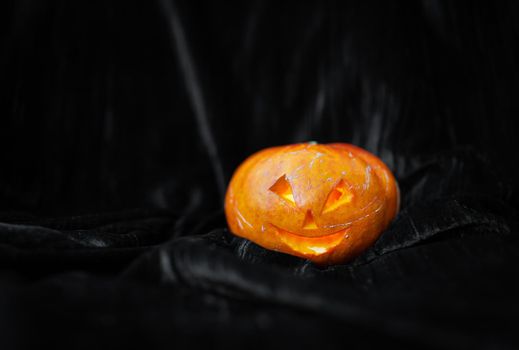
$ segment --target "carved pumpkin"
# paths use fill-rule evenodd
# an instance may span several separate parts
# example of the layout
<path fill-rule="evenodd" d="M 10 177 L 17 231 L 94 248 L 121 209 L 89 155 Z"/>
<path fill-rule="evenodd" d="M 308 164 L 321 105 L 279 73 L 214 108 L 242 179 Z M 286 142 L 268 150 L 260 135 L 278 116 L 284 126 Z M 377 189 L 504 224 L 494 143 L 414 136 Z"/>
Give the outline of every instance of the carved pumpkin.
<path fill-rule="evenodd" d="M 266 248 L 309 259 L 320 265 L 338 264 L 353 258 L 374 243 L 381 233 L 395 217 L 399 207 L 399 192 L 397 184 L 391 172 L 381 160 L 367 151 L 349 144 L 326 144 L 306 143 L 265 149 L 249 157 L 238 168 L 232 178 L 226 194 L 225 205 L 226 218 L 231 231 Z"/>

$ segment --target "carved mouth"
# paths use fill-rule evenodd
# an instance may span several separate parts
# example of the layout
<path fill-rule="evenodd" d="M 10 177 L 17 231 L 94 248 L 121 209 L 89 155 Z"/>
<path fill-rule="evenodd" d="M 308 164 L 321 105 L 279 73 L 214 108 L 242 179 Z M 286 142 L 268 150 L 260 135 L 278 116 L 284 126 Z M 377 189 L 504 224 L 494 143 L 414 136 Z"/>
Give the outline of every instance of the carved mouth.
<path fill-rule="evenodd" d="M 317 256 L 324 254 L 332 250 L 342 242 L 344 238 L 347 238 L 347 234 L 351 228 L 349 227 L 327 235 L 318 237 L 306 237 L 299 234 L 284 230 L 272 224 L 279 239 L 293 250 L 304 255 Z"/>

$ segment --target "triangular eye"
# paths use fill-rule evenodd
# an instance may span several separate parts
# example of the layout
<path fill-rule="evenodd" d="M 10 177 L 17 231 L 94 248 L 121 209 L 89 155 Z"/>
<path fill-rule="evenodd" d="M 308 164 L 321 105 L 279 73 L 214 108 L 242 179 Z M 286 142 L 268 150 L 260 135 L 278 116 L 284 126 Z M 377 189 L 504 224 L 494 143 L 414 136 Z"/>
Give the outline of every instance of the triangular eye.
<path fill-rule="evenodd" d="M 286 178 L 286 175 L 282 175 L 269 189 L 269 190 L 275 193 L 290 203 L 294 205 L 295 205 L 295 202 L 292 190 L 290 184 Z"/>
<path fill-rule="evenodd" d="M 343 204 L 351 202 L 353 195 L 349 190 L 347 185 L 344 180 L 340 180 L 339 182 L 332 190 L 329 194 L 323 209 L 323 213 L 331 211 Z"/>

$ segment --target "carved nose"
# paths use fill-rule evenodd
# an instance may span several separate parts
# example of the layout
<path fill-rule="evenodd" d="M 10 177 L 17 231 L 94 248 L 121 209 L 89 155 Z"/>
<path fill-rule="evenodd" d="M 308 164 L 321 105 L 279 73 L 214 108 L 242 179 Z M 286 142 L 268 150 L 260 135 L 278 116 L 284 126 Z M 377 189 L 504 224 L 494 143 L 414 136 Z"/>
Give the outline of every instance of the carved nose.
<path fill-rule="evenodd" d="M 308 230 L 313 230 L 318 228 L 316 224 L 313 216 L 311 210 L 307 210 L 304 221 L 303 225 L 303 229 Z"/>

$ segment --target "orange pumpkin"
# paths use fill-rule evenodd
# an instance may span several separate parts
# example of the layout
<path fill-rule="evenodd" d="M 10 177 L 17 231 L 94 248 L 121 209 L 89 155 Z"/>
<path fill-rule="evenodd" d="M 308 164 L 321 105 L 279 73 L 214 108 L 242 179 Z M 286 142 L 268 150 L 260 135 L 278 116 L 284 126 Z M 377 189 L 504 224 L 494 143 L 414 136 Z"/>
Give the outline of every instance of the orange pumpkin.
<path fill-rule="evenodd" d="M 225 213 L 230 230 L 235 234 L 250 240 L 266 248 L 309 259 L 320 265 L 338 264 L 353 258 L 372 245 L 397 214 L 399 207 L 399 191 L 394 176 L 383 162 L 371 153 L 350 144 L 319 144 L 308 143 L 268 148 L 253 154 L 241 164 L 232 177 L 225 199 Z"/>

